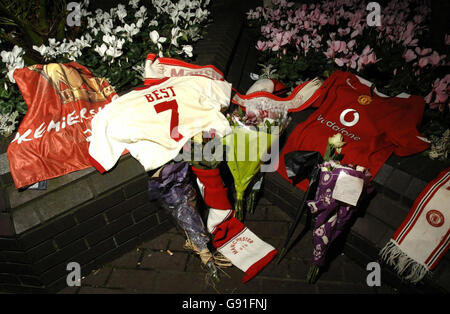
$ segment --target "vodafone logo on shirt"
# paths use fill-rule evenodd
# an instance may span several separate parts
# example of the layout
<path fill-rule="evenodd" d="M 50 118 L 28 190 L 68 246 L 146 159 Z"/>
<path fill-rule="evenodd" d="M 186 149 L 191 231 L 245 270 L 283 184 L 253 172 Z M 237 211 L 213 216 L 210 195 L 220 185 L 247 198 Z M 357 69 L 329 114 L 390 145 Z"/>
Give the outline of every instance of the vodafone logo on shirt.
<path fill-rule="evenodd" d="M 345 127 L 340 127 L 339 124 L 333 121 L 325 119 L 320 113 L 316 120 L 318 121 L 333 130 L 333 131 L 341 133 L 344 136 L 346 136 L 356 141 L 360 141 L 360 137 L 355 135 L 355 134 L 346 129 L 354 126 L 358 123 L 360 118 L 360 114 L 356 110 L 351 108 L 347 108 L 341 112 L 339 116 L 339 120 L 340 124 Z"/>
<path fill-rule="evenodd" d="M 359 120 L 359 113 L 354 109 L 346 109 L 341 113 L 340 118 L 340 123 L 345 126 L 347 127 L 351 127 L 357 124 Z M 353 118 L 351 121 L 347 121 L 346 119 L 346 115 L 349 113 L 353 113 Z"/>

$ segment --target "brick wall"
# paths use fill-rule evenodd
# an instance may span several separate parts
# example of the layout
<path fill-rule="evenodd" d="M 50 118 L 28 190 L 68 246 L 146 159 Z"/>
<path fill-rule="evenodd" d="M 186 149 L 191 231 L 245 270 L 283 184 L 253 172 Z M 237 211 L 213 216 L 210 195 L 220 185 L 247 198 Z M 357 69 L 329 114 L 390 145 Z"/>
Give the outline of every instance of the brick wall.
<path fill-rule="evenodd" d="M 0 223 L 5 226 L 0 228 L 0 289 L 12 292 L 54 292 L 66 286 L 67 266 L 68 262 L 77 262 L 81 265 L 83 276 L 107 262 L 133 249 L 139 244 L 164 232 L 173 226 L 166 213 L 154 202 L 148 201 L 147 190 L 147 181 L 148 175 L 137 161 L 129 155 L 122 158 L 112 172 L 102 175 L 92 168 L 50 180 L 46 191 L 29 191 L 19 192 L 12 186 L 7 187 L 3 200 L 6 205 L 1 215 Z"/>

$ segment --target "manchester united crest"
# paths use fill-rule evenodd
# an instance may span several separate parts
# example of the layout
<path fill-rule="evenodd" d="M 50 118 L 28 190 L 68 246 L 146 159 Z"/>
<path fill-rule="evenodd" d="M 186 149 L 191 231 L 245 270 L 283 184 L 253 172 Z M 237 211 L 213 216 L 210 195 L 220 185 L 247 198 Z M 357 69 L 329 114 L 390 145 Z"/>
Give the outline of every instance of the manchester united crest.
<path fill-rule="evenodd" d="M 362 105 L 369 105 L 372 101 L 372 97 L 368 95 L 360 95 L 358 98 L 358 103 Z"/>
<path fill-rule="evenodd" d="M 443 225 L 444 223 L 444 217 L 443 215 L 440 211 L 436 210 L 429 210 L 426 215 L 426 218 L 429 224 L 435 227 L 439 227 Z"/>

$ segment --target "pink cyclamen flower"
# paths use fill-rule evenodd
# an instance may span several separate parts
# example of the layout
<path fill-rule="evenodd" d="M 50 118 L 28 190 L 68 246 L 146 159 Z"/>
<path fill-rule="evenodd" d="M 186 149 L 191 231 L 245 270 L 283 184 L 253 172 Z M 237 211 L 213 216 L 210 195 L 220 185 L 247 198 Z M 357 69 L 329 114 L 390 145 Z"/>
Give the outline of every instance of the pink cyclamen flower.
<path fill-rule="evenodd" d="M 355 40 L 350 40 L 347 44 L 347 46 L 350 50 L 355 46 L 356 42 Z"/>
<path fill-rule="evenodd" d="M 319 17 L 319 21 L 318 19 L 319 24 L 323 26 L 327 24 L 328 22 L 327 15 L 325 14 L 321 14 Z"/>
<path fill-rule="evenodd" d="M 332 48 L 328 48 L 326 52 L 323 52 L 326 57 L 330 59 L 334 58 L 334 50 L 333 52 Z"/>
<path fill-rule="evenodd" d="M 335 58 L 334 60 L 337 65 L 341 67 L 347 64 L 350 61 L 346 58 Z"/>
<path fill-rule="evenodd" d="M 367 55 L 372 52 L 373 49 L 369 46 L 371 45 L 366 45 L 366 46 L 363 50 L 361 55 Z"/>
<path fill-rule="evenodd" d="M 376 56 L 374 52 L 371 52 L 368 56 L 368 61 L 367 59 L 368 64 L 372 64 L 377 62 L 377 60 Z"/>
<path fill-rule="evenodd" d="M 440 62 L 440 61 L 446 57 L 446 55 L 439 56 L 439 55 L 435 50 L 428 58 L 429 63 L 433 66 L 437 66 Z"/>
<path fill-rule="evenodd" d="M 411 49 L 409 49 L 403 54 L 403 58 L 404 58 L 406 62 L 410 62 L 415 59 L 416 59 L 417 56 L 416 55 Z"/>
<path fill-rule="evenodd" d="M 431 99 L 433 94 L 433 91 L 431 91 L 424 99 L 426 103 L 430 104 L 431 103 Z"/>
<path fill-rule="evenodd" d="M 340 36 L 344 36 L 350 33 L 350 27 L 348 27 L 344 29 L 342 28 L 338 28 L 338 32 Z"/>
<path fill-rule="evenodd" d="M 446 102 L 448 101 L 448 97 L 450 92 L 450 86 L 449 88 L 450 80 L 450 74 L 447 74 L 444 78 L 440 79 L 438 78 L 434 81 L 433 85 L 433 89 L 425 98 L 426 103 L 428 103 L 431 109 L 439 108 L 440 112 L 444 110 Z M 433 103 L 432 101 L 432 97 L 435 93 L 435 98 Z M 447 105 L 450 107 L 450 104 Z"/>
<path fill-rule="evenodd" d="M 334 16 L 328 19 L 328 24 L 330 25 L 334 25 L 335 23 L 335 17 Z"/>
<path fill-rule="evenodd" d="M 334 51 L 337 52 L 341 52 L 345 51 L 345 50 L 347 46 L 346 42 L 342 41 L 334 41 L 331 46 Z"/>
<path fill-rule="evenodd" d="M 419 56 L 424 56 L 431 53 L 432 51 L 432 49 L 430 48 L 426 48 L 422 49 L 418 47 L 417 48 L 416 46 L 415 51 Z"/>
<path fill-rule="evenodd" d="M 351 57 L 350 62 L 350 66 L 352 69 L 356 69 L 357 65 L 357 60 L 359 59 L 359 55 L 358 54 L 355 54 Z"/>
<path fill-rule="evenodd" d="M 442 80 L 436 79 L 434 83 L 434 90 L 436 93 L 436 97 L 435 102 L 442 103 L 444 103 L 448 98 L 449 86 L 448 86 L 450 82 L 450 74 L 447 74 Z"/>
<path fill-rule="evenodd" d="M 259 40 L 258 40 L 256 45 L 256 49 L 260 51 L 265 51 L 268 47 L 267 42 L 263 42 Z"/>
<path fill-rule="evenodd" d="M 428 57 L 423 57 L 419 59 L 419 67 L 421 68 L 425 67 L 428 63 L 429 59 Z"/>
<path fill-rule="evenodd" d="M 450 35 L 448 34 L 446 34 L 445 37 L 445 43 L 446 45 L 450 45 Z"/>

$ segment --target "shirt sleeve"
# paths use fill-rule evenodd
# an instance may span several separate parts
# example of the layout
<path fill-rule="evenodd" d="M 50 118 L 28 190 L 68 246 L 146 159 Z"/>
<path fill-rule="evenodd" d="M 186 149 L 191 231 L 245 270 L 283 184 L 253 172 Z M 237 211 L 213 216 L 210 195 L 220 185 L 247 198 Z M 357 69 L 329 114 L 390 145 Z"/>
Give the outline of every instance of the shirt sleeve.
<path fill-rule="evenodd" d="M 108 129 L 114 127 L 110 124 L 109 117 L 110 109 L 107 105 L 104 109 L 94 116 L 91 123 L 92 130 L 92 134 L 90 138 L 89 153 L 89 158 L 90 162 L 99 172 L 103 173 L 110 170 L 117 162 L 126 147 L 126 143 L 121 142 L 111 136 L 111 132 L 108 132 Z"/>
<path fill-rule="evenodd" d="M 396 114 L 394 119 L 389 124 L 388 132 L 387 133 L 389 138 L 394 145 L 394 154 L 401 156 L 406 156 L 421 152 L 429 148 L 431 143 L 417 130 L 422 120 L 422 117 L 425 104 L 422 98 L 417 96 L 411 96 L 411 100 L 404 103 L 401 110 L 396 110 Z"/>

